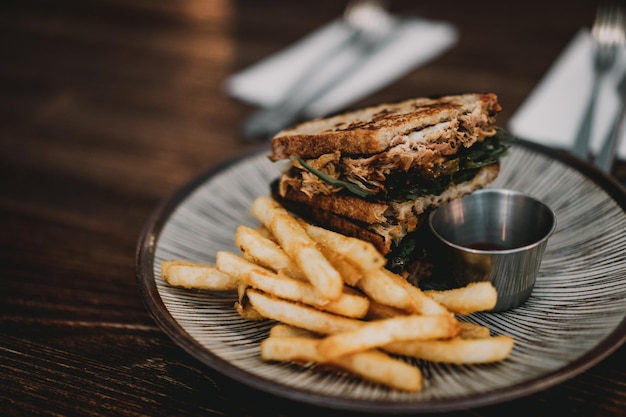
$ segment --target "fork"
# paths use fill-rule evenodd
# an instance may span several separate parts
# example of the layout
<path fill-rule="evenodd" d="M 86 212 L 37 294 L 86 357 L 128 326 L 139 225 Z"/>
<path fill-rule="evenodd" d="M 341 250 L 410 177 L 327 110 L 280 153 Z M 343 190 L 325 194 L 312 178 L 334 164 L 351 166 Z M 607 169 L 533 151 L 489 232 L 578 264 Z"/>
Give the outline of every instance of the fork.
<path fill-rule="evenodd" d="M 626 119 L 626 71 L 617 85 L 617 89 L 619 96 L 620 104 L 620 108 L 612 126 L 604 142 L 595 162 L 595 164 L 598 168 L 607 173 L 610 173 L 615 157 L 620 136 L 623 131 L 624 123 Z"/>
<path fill-rule="evenodd" d="M 269 137 L 298 120 L 309 105 L 348 77 L 351 73 L 375 48 L 379 46 L 391 31 L 393 25 L 391 17 L 382 0 L 351 0 L 344 11 L 343 20 L 353 31 L 346 44 L 342 44 L 342 49 L 336 51 L 317 67 L 305 73 L 299 81 L 291 88 L 284 101 L 276 106 L 259 110 L 243 123 L 243 134 L 246 139 L 265 138 Z"/>
<path fill-rule="evenodd" d="M 619 48 L 624 44 L 624 32 L 622 15 L 618 7 L 612 3 L 606 4 L 602 3 L 598 8 L 591 32 L 594 43 L 594 76 L 591 96 L 584 116 L 582 121 L 572 150 L 574 154 L 586 160 L 589 155 L 589 143 L 592 131 L 592 125 L 601 83 L 606 74 L 613 66 L 615 62 Z"/>

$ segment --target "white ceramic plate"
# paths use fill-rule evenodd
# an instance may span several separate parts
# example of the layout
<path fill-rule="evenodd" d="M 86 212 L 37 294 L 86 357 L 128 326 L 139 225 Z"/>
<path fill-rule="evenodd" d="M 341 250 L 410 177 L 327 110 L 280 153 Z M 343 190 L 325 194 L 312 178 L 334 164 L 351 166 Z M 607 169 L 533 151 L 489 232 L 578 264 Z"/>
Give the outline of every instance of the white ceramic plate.
<path fill-rule="evenodd" d="M 239 224 L 257 226 L 257 222 L 249 213 L 250 204 L 257 196 L 269 194 L 269 183 L 278 175 L 281 165 L 270 162 L 265 151 L 239 158 L 210 171 L 190 183 L 158 208 L 146 225 L 137 250 L 137 280 L 145 303 L 157 322 L 174 341 L 202 362 L 233 379 L 265 392 L 290 399 L 331 408 L 367 412 L 416 413 L 464 409 L 496 403 L 527 395 L 561 382 L 591 367 L 619 347 L 626 337 L 626 197 L 623 188 L 595 169 L 562 153 L 520 140 L 503 161 L 501 173 L 491 187 L 514 189 L 533 195 L 550 206 L 557 215 L 558 226 L 547 247 L 534 291 L 523 307 L 505 313 L 482 313 L 469 316 L 470 320 L 490 327 L 495 334 L 509 334 L 516 339 L 511 357 L 501 363 L 475 366 L 455 366 L 412 361 L 423 370 L 425 382 L 421 393 L 407 393 L 389 389 L 339 372 L 322 372 L 314 367 L 303 368 L 295 365 L 261 362 L 258 345 L 266 336 L 271 323 L 243 321 L 233 309 L 236 294 L 193 291 L 170 287 L 160 278 L 160 264 L 162 260 L 181 259 L 199 262 L 214 262 L 217 250 L 237 251 L 232 239 Z"/>

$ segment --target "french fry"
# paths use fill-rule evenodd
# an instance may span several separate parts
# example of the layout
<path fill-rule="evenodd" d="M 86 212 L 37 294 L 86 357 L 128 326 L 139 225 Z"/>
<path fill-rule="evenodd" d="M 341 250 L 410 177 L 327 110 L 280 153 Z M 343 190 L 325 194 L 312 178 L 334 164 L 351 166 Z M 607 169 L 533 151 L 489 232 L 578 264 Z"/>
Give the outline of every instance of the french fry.
<path fill-rule="evenodd" d="M 398 316 L 403 316 L 411 314 L 404 310 L 403 310 L 373 301 L 370 301 L 370 306 L 367 314 L 365 319 L 369 321 L 390 318 Z"/>
<path fill-rule="evenodd" d="M 259 225 L 255 230 L 263 237 L 276 243 L 275 237 L 274 237 L 269 229 L 263 225 Z"/>
<path fill-rule="evenodd" d="M 370 301 L 370 306 L 365 319 L 369 321 L 390 318 L 400 316 L 404 316 L 410 314 L 408 311 L 396 308 L 383 304 L 374 301 Z M 484 338 L 490 336 L 490 328 L 470 322 L 458 322 L 461 330 L 461 337 L 466 338 Z"/>
<path fill-rule="evenodd" d="M 238 302 L 241 304 L 247 304 L 248 300 L 246 292 L 249 287 L 248 283 L 242 282 L 240 281 L 238 286 L 237 288 Z"/>
<path fill-rule="evenodd" d="M 310 305 L 319 309 L 343 316 L 353 318 L 363 319 L 369 310 L 370 300 L 362 294 L 348 287 L 344 288 L 343 292 L 339 298 L 333 301 L 329 301 L 319 298 L 319 292 L 314 287 L 307 283 L 300 283 L 296 281 L 296 283 L 300 288 L 303 297 L 299 300 L 293 298 L 293 301 L 299 301 L 305 304 Z M 287 276 L 286 277 L 282 271 L 277 274 L 278 278 L 287 279 L 293 281 L 293 279 Z"/>
<path fill-rule="evenodd" d="M 428 296 L 445 306 L 448 310 L 460 315 L 465 315 L 481 311 L 487 311 L 494 308 L 497 301 L 497 292 L 494 286 L 488 281 L 471 283 L 464 287 L 442 291 L 438 290 L 428 290 L 423 292 Z"/>
<path fill-rule="evenodd" d="M 254 309 L 260 313 L 264 317 L 317 333 L 324 334 L 331 334 L 355 329 L 363 325 L 362 321 L 329 313 L 301 304 L 292 302 L 277 298 L 254 289 L 248 289 L 247 294 L 248 298 Z"/>
<path fill-rule="evenodd" d="M 452 314 L 443 314 L 441 315 L 415 315 L 403 316 L 369 322 L 354 330 L 331 335 L 322 340 L 318 346 L 319 353 L 326 358 L 332 358 L 385 345 L 395 341 L 418 340 L 427 340 L 456 337 L 460 331 L 457 321 Z"/>
<path fill-rule="evenodd" d="M 427 295 L 419 288 L 413 285 L 403 278 L 384 268 L 383 272 L 387 275 L 401 287 L 406 291 L 411 300 L 409 307 L 409 311 L 419 314 L 435 315 L 448 313 L 448 310 L 437 301 Z"/>
<path fill-rule="evenodd" d="M 249 287 L 249 285 L 244 282 L 240 282 L 237 289 L 238 298 L 234 305 L 237 312 L 241 317 L 247 320 L 257 321 L 266 319 L 265 317 L 259 314 L 252 306 L 249 302 L 247 297 L 246 292 Z"/>
<path fill-rule="evenodd" d="M 409 311 L 415 310 L 414 302 L 405 288 L 389 275 L 380 268 L 364 272 L 362 277 L 357 283 L 357 287 L 363 291 L 369 298 L 377 303 L 393 307 L 397 309 Z"/>
<path fill-rule="evenodd" d="M 393 342 L 382 347 L 385 351 L 396 354 L 410 356 L 428 361 L 455 364 L 478 364 L 496 362 L 506 359 L 511 353 L 514 343 L 513 337 L 504 335 L 491 337 L 474 339 L 456 338 L 449 340 L 436 340 L 422 341 L 414 340 L 406 342 Z"/>
<path fill-rule="evenodd" d="M 302 303 L 344 316 L 358 318 L 365 317 L 369 308 L 369 301 L 366 297 L 352 293 L 343 293 L 335 301 L 329 301 L 325 298 L 308 282 L 299 281 L 281 273 L 275 273 L 229 252 L 221 251 L 216 254 L 216 262 L 219 270 L 233 276 L 252 287 L 281 298 Z"/>
<path fill-rule="evenodd" d="M 422 377 L 420 369 L 410 365 L 401 360 L 393 358 L 382 352 L 373 350 L 355 353 L 332 359 L 327 359 L 320 355 L 317 348 L 318 340 L 305 337 L 271 337 L 261 342 L 261 358 L 265 361 L 298 362 L 313 362 L 330 365 L 347 371 L 368 380 L 401 390 L 412 392 L 418 392 L 422 386 Z"/>
<path fill-rule="evenodd" d="M 322 244 L 319 244 L 318 247 L 323 254 L 341 275 L 345 283 L 354 287 L 362 277 L 362 273 L 361 270 L 348 261 L 344 256 Z"/>
<path fill-rule="evenodd" d="M 459 325 L 461 330 L 460 337 L 466 339 L 473 339 L 486 338 L 490 337 L 490 333 L 491 333 L 489 328 L 481 325 L 469 322 L 463 322 L 459 321 Z"/>
<path fill-rule="evenodd" d="M 359 239 L 346 236 L 311 224 L 299 219 L 300 223 L 308 235 L 314 240 L 340 254 L 351 261 L 354 265 L 364 271 L 376 269 L 383 267 L 386 263 L 384 256 L 369 242 Z"/>
<path fill-rule="evenodd" d="M 236 230 L 234 241 L 243 253 L 244 258 L 248 259 L 260 265 L 277 272 L 283 270 L 293 277 L 306 280 L 306 277 L 300 269 L 278 244 L 264 236 L 257 230 L 241 225 Z"/>
<path fill-rule="evenodd" d="M 252 203 L 251 212 L 270 230 L 287 254 L 305 274 L 308 279 L 326 299 L 335 300 L 341 295 L 343 287 L 343 279 L 339 273 L 320 252 L 315 241 L 310 237 L 295 218 L 290 215 L 286 210 L 270 197 L 264 196 L 258 198 Z"/>
<path fill-rule="evenodd" d="M 249 304 L 244 305 L 237 301 L 235 304 L 235 309 L 239 315 L 243 318 L 247 320 L 256 321 L 264 320 L 266 318 L 261 315 Z"/>
<path fill-rule="evenodd" d="M 218 270 L 215 266 L 208 264 L 200 264 L 184 261 L 163 261 L 161 264 L 161 273 L 163 278 L 169 285 L 193 289 L 199 289 L 220 291 L 233 290 L 237 288 L 239 281 L 235 278 Z"/>
<path fill-rule="evenodd" d="M 414 286 L 398 275 L 391 272 L 384 268 L 380 268 L 375 270 L 366 271 L 357 285 L 371 299 L 380 304 L 385 305 L 414 314 L 424 314 L 435 315 L 448 313 L 448 310 L 436 301 L 429 297 L 418 288 Z"/>
<path fill-rule="evenodd" d="M 269 337 L 297 337 L 318 338 L 322 336 L 322 335 L 307 330 L 284 324 L 280 323 L 273 326 L 270 330 Z"/>

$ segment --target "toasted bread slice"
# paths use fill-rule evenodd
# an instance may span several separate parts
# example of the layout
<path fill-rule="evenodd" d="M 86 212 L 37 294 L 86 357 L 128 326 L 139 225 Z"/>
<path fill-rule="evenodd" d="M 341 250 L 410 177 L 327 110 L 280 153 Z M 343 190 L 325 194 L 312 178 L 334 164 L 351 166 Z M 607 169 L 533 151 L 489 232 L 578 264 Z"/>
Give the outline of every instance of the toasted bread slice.
<path fill-rule="evenodd" d="M 301 158 L 314 158 L 327 153 L 338 151 L 345 155 L 369 155 L 382 152 L 389 148 L 395 139 L 444 122 L 453 121 L 452 128 L 458 130 L 457 136 L 463 146 L 469 146 L 479 138 L 482 129 L 491 130 L 494 115 L 501 109 L 495 94 L 490 93 L 482 94 L 475 93 L 434 98 L 421 98 L 377 105 L 327 118 L 309 121 L 280 132 L 273 138 L 270 159 L 275 161 L 295 156 Z M 416 139 L 436 143 L 440 140 L 436 133 Z M 443 133 L 445 129 L 435 129 Z"/>
<path fill-rule="evenodd" d="M 347 236 L 354 237 L 370 242 L 383 254 L 389 253 L 390 247 L 383 236 L 373 231 L 368 229 L 367 224 L 338 215 L 330 211 L 308 205 L 304 203 L 283 198 L 274 193 L 274 198 L 289 211 L 296 213 L 304 219 L 324 228 L 335 231 Z"/>
<path fill-rule="evenodd" d="M 423 221 L 427 212 L 447 202 L 471 193 L 490 184 L 499 175 L 500 165 L 496 163 L 480 169 L 473 179 L 457 184 L 451 184 L 441 195 L 428 195 L 411 200 L 401 202 L 387 201 L 371 201 L 346 194 L 318 195 L 311 197 L 301 191 L 288 187 L 285 193 L 279 193 L 277 181 L 272 186 L 274 197 L 293 212 L 312 219 L 323 226 L 341 233 L 370 241 L 385 255 L 408 234 L 416 230 Z"/>

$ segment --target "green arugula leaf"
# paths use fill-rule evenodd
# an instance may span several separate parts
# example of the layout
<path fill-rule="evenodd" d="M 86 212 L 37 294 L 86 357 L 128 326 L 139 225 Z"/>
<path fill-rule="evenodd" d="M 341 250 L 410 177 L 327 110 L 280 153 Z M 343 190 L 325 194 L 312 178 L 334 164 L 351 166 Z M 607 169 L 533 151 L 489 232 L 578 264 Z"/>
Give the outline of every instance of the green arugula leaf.
<path fill-rule="evenodd" d="M 395 248 L 395 249 L 389 256 L 388 264 L 387 265 L 391 270 L 396 272 L 404 270 L 408 264 L 410 259 L 413 257 L 413 253 L 416 249 L 416 243 L 414 239 L 405 238 L 401 241 L 399 246 Z"/>
<path fill-rule="evenodd" d="M 476 144 L 469 149 L 461 149 L 453 158 L 458 159 L 450 166 L 458 166 L 457 172 L 452 172 L 447 175 L 442 175 L 436 178 L 415 177 L 407 183 L 403 183 L 389 184 L 388 189 L 390 193 L 389 197 L 397 201 L 408 200 L 414 200 L 422 196 L 431 194 L 438 195 L 442 193 L 450 183 L 460 183 L 469 180 L 474 177 L 479 169 L 492 164 L 498 162 L 501 157 L 507 153 L 509 146 L 505 144 L 502 136 L 496 134 L 495 136 L 487 138 L 482 142 Z"/>
<path fill-rule="evenodd" d="M 314 168 L 303 160 L 292 155 L 289 159 L 298 161 L 298 163 L 308 171 L 315 175 L 328 184 L 335 186 L 342 187 L 354 194 L 364 198 L 370 197 L 374 195 L 374 193 L 364 189 L 360 187 L 355 184 L 337 179 L 329 176 L 318 170 Z"/>
<path fill-rule="evenodd" d="M 479 169 L 497 162 L 501 157 L 507 153 L 509 147 L 506 142 L 517 139 L 502 128 L 498 128 L 496 134 L 475 145 L 468 149 L 464 148 L 441 166 L 437 178 L 428 178 L 417 176 L 408 178 L 404 175 L 400 176 L 395 182 L 391 177 L 387 183 L 387 193 L 386 197 L 395 200 L 414 200 L 422 196 L 433 194 L 437 195 L 442 193 L 451 182 L 458 183 L 470 180 Z M 342 187 L 348 191 L 360 197 L 365 198 L 373 197 L 375 193 L 350 182 L 344 181 L 331 177 L 316 169 L 300 158 L 291 155 L 291 161 L 298 161 L 302 167 L 328 184 L 334 186 Z"/>

